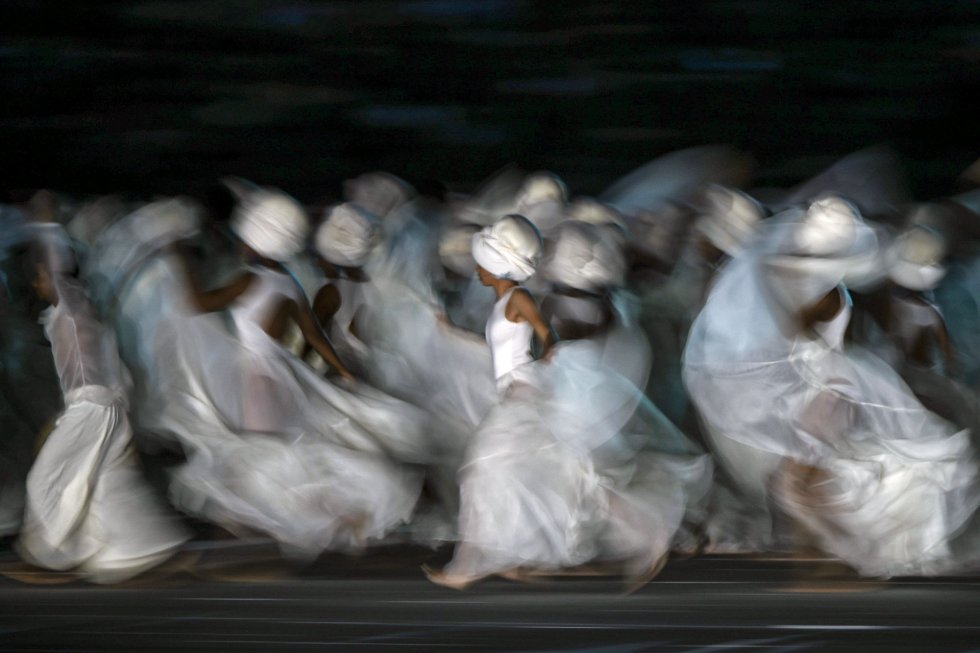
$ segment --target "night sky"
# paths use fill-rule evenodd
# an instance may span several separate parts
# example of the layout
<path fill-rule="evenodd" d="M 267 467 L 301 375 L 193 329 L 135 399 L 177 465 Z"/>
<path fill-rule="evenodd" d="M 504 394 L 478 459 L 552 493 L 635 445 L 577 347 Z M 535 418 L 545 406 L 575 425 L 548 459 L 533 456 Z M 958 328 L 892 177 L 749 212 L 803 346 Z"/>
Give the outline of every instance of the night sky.
<path fill-rule="evenodd" d="M 419 184 L 434 179 L 464 191 L 506 164 L 556 170 L 577 193 L 597 193 L 616 178 L 659 154 L 691 145 L 726 141 L 751 151 L 759 161 L 758 184 L 789 185 L 815 173 L 841 155 L 874 144 L 888 144 L 904 157 L 916 197 L 924 199 L 953 191 L 956 175 L 979 156 L 980 129 L 974 96 L 980 77 L 980 3 L 962 1 L 826 2 L 737 1 L 593 2 L 536 3 L 513 0 L 459 0 L 288 2 L 234 2 L 207 0 L 198 2 L 0 3 L 0 150 L 4 154 L 0 189 L 58 188 L 79 194 L 123 190 L 147 194 L 195 191 L 228 174 L 238 174 L 315 201 L 337 197 L 342 179 L 381 168 Z"/>

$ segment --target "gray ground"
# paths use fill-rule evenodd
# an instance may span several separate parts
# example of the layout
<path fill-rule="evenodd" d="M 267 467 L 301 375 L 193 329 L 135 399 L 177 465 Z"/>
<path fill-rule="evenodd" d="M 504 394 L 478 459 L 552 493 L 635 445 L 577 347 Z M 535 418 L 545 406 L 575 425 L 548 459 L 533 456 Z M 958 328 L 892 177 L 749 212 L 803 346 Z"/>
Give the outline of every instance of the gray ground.
<path fill-rule="evenodd" d="M 422 550 L 399 547 L 360 558 L 328 557 L 310 568 L 261 580 L 257 568 L 233 581 L 218 579 L 222 566 L 238 554 L 211 550 L 201 564 L 206 578 L 188 576 L 107 588 L 80 584 L 40 587 L 0 579 L 0 651 L 55 650 L 92 651 L 200 650 L 324 651 L 452 650 L 569 651 L 613 653 L 648 651 L 895 651 L 899 650 L 980 651 L 980 578 L 893 580 L 886 583 L 860 582 L 843 592 L 791 591 L 818 563 L 775 558 L 712 556 L 672 561 L 657 579 L 633 595 L 623 595 L 621 582 L 607 578 L 569 578 L 529 585 L 493 579 L 462 593 L 431 585 L 418 568 L 421 563 L 445 558 Z M 817 589 L 836 586 L 810 583 Z"/>

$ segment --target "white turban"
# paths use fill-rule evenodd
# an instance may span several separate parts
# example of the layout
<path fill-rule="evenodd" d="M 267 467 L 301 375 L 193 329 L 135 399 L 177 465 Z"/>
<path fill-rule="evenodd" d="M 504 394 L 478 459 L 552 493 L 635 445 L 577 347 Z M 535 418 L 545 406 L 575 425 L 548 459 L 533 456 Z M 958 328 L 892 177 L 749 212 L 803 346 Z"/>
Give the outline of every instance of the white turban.
<path fill-rule="evenodd" d="M 770 288 L 781 303 L 792 310 L 807 306 L 818 300 L 839 285 L 855 277 L 862 278 L 868 274 L 868 269 L 878 261 L 878 239 L 873 229 L 866 224 L 852 205 L 836 197 L 828 197 L 815 202 L 795 221 L 787 223 L 792 226 L 787 240 L 765 260 L 770 270 Z"/>
<path fill-rule="evenodd" d="M 517 203 L 518 210 L 523 210 L 530 206 L 542 202 L 557 202 L 563 205 L 567 199 L 567 190 L 565 185 L 559 177 L 549 172 L 537 172 L 528 176 L 518 194 Z"/>
<path fill-rule="evenodd" d="M 361 175 L 355 179 L 344 182 L 344 195 L 347 200 L 364 208 L 375 215 L 383 218 L 403 204 L 413 199 L 416 194 L 415 190 L 408 183 L 396 176 L 385 172 L 373 172 Z"/>
<path fill-rule="evenodd" d="M 857 236 L 857 231 L 860 220 L 859 215 L 855 207 L 841 198 L 831 196 L 813 202 L 808 209 L 800 227 L 795 234 L 795 243 L 799 249 L 800 254 L 815 256 L 830 256 L 845 251 L 852 246 Z"/>
<path fill-rule="evenodd" d="M 562 225 L 555 242 L 555 248 L 544 270 L 547 277 L 551 280 L 572 288 L 589 292 L 623 284 L 626 272 L 626 261 L 622 247 L 622 239 L 615 234 L 613 226 L 595 225 L 577 221 L 568 221 Z"/>
<path fill-rule="evenodd" d="M 939 234 L 927 227 L 914 226 L 898 237 L 893 244 L 890 251 L 891 263 L 889 267 L 889 276 L 894 283 L 909 290 L 918 291 L 932 290 L 937 286 L 946 274 L 946 269 L 941 263 L 945 253 L 945 245 Z"/>
<path fill-rule="evenodd" d="M 528 219 L 543 234 L 550 235 L 565 218 L 567 191 L 562 181 L 552 173 L 544 172 L 538 172 L 527 177 L 517 197 L 516 206 L 516 212 Z"/>
<path fill-rule="evenodd" d="M 573 201 L 566 209 L 566 215 L 569 220 L 584 222 L 594 224 L 613 224 L 625 229 L 625 221 L 620 213 L 614 207 L 591 198 L 581 197 Z"/>
<path fill-rule="evenodd" d="M 444 267 L 464 277 L 471 276 L 475 269 L 476 265 L 473 255 L 473 237 L 479 231 L 479 227 L 472 225 L 461 225 L 445 230 L 440 238 L 438 249 L 439 258 Z"/>
<path fill-rule="evenodd" d="M 744 193 L 713 184 L 707 191 L 705 197 L 707 204 L 705 214 L 696 222 L 695 229 L 717 248 L 729 255 L 734 256 L 740 252 L 754 233 L 756 228 L 763 217 L 763 211 L 760 204 Z"/>
<path fill-rule="evenodd" d="M 232 218 L 231 228 L 241 240 L 261 256 L 278 261 L 286 261 L 302 250 L 309 231 L 309 225 L 304 209 L 296 200 L 281 192 L 269 189 L 255 189 L 243 196 Z"/>
<path fill-rule="evenodd" d="M 495 222 L 492 226 L 484 228 L 472 237 L 472 253 L 476 263 L 498 278 L 509 279 L 520 282 L 526 280 L 533 275 L 541 255 L 542 247 L 541 236 L 533 224 L 521 215 L 508 215 Z"/>
<path fill-rule="evenodd" d="M 331 208 L 327 210 L 325 219 L 317 231 L 315 245 L 318 252 L 324 259 L 333 264 L 345 267 L 358 267 L 363 266 L 374 247 L 381 241 L 380 221 L 376 216 L 356 204 L 348 202 Z"/>

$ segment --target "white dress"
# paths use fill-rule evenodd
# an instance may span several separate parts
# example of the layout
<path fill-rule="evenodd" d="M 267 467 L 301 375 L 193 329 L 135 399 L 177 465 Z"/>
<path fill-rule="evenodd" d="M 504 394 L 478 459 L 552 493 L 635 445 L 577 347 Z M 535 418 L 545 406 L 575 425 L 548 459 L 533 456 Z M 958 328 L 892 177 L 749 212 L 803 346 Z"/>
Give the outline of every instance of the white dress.
<path fill-rule="evenodd" d="M 352 549 L 382 538 L 409 518 L 419 492 L 419 474 L 410 468 L 392 463 L 388 454 L 414 452 L 418 439 L 426 436 L 423 416 L 415 409 L 364 386 L 349 391 L 329 383 L 267 335 L 260 323 L 284 298 L 306 301 L 289 275 L 260 268 L 251 287 L 226 314 L 198 314 L 191 306 L 181 262 L 172 249 L 141 240 L 132 224 L 127 234 L 117 223 L 99 241 L 106 251 L 91 259 L 93 280 L 105 286 L 113 321 L 139 387 L 137 413 L 140 430 L 181 447 L 188 459 L 171 477 L 171 498 L 179 508 L 236 532 L 260 531 L 276 539 L 287 553 L 309 557 L 329 548 Z M 103 260 L 134 261 L 107 271 L 100 265 Z"/>
<path fill-rule="evenodd" d="M 633 420 L 643 394 L 628 375 L 617 375 L 607 356 L 616 359 L 619 343 L 610 349 L 602 339 L 575 341 L 560 345 L 551 362 L 543 365 L 531 361 L 531 325 L 509 321 L 504 314 L 513 289 L 499 299 L 487 323 L 486 336 L 490 346 L 501 400 L 478 427 L 460 473 L 462 509 L 460 515 L 461 542 L 447 572 L 458 575 L 476 577 L 521 567 L 552 570 L 579 565 L 597 558 L 624 560 L 632 571 L 644 570 L 665 553 L 685 511 L 687 489 L 704 481 L 707 460 L 701 457 L 638 454 L 634 439 L 643 439 L 644 420 Z M 633 441 L 624 433 L 632 428 Z"/>
<path fill-rule="evenodd" d="M 977 468 L 968 435 L 923 408 L 899 376 L 881 360 L 856 347 L 843 347 L 843 334 L 850 316 L 848 307 L 814 333 L 795 333 L 785 325 L 792 324 L 796 314 L 774 298 L 773 287 L 788 281 L 766 265 L 770 255 L 779 255 L 792 224 L 774 218 L 751 248 L 723 270 L 691 332 L 685 355 L 684 378 L 718 459 L 746 490 L 755 491 L 762 502 L 779 479 L 784 458 L 822 470 L 827 480 L 819 487 L 820 506 L 781 490 L 773 494 L 784 510 L 808 527 L 823 548 L 869 576 L 928 574 L 946 570 L 952 564 L 949 543 L 975 511 Z"/>
<path fill-rule="evenodd" d="M 161 507 L 142 477 L 132 440 L 120 365 L 114 339 L 97 321 L 81 287 L 73 280 L 58 281 L 59 303 L 48 313 L 46 327 L 65 399 L 66 407 L 42 448 L 28 476 L 24 523 L 17 549 L 33 564 L 59 570 L 76 569 L 95 582 L 117 582 L 164 561 L 188 536 L 177 520 Z"/>
<path fill-rule="evenodd" d="M 424 416 L 411 407 L 366 386 L 347 391 L 326 381 L 266 334 L 261 325 L 284 299 L 303 300 L 298 288 L 287 274 L 260 267 L 250 288 L 232 305 L 230 313 L 237 338 L 195 338 L 193 333 L 175 334 L 177 369 L 163 374 L 164 395 L 171 397 L 159 426 L 177 434 L 192 454 L 174 478 L 173 495 L 182 508 L 233 529 L 240 525 L 272 534 L 291 553 L 310 556 L 324 549 L 356 549 L 379 539 L 409 519 L 420 489 L 419 472 L 392 461 L 410 460 L 424 435 Z"/>

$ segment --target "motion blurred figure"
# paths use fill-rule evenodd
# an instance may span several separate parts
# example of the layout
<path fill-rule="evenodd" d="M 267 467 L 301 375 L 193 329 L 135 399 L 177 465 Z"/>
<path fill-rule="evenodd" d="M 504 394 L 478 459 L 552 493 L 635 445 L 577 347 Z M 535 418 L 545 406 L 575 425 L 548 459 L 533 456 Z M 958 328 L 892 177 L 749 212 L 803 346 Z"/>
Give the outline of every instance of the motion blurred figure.
<path fill-rule="evenodd" d="M 160 507 L 141 476 L 127 413 L 125 378 L 112 335 L 99 323 L 80 283 L 73 276 L 77 264 L 62 228 L 45 224 L 40 238 L 41 254 L 34 264 L 36 293 L 52 305 L 43 318 L 66 404 L 28 475 L 24 524 L 17 547 L 22 556 L 33 564 L 50 569 L 75 572 L 94 583 L 113 583 L 132 577 L 168 559 L 187 536 L 177 521 Z"/>

